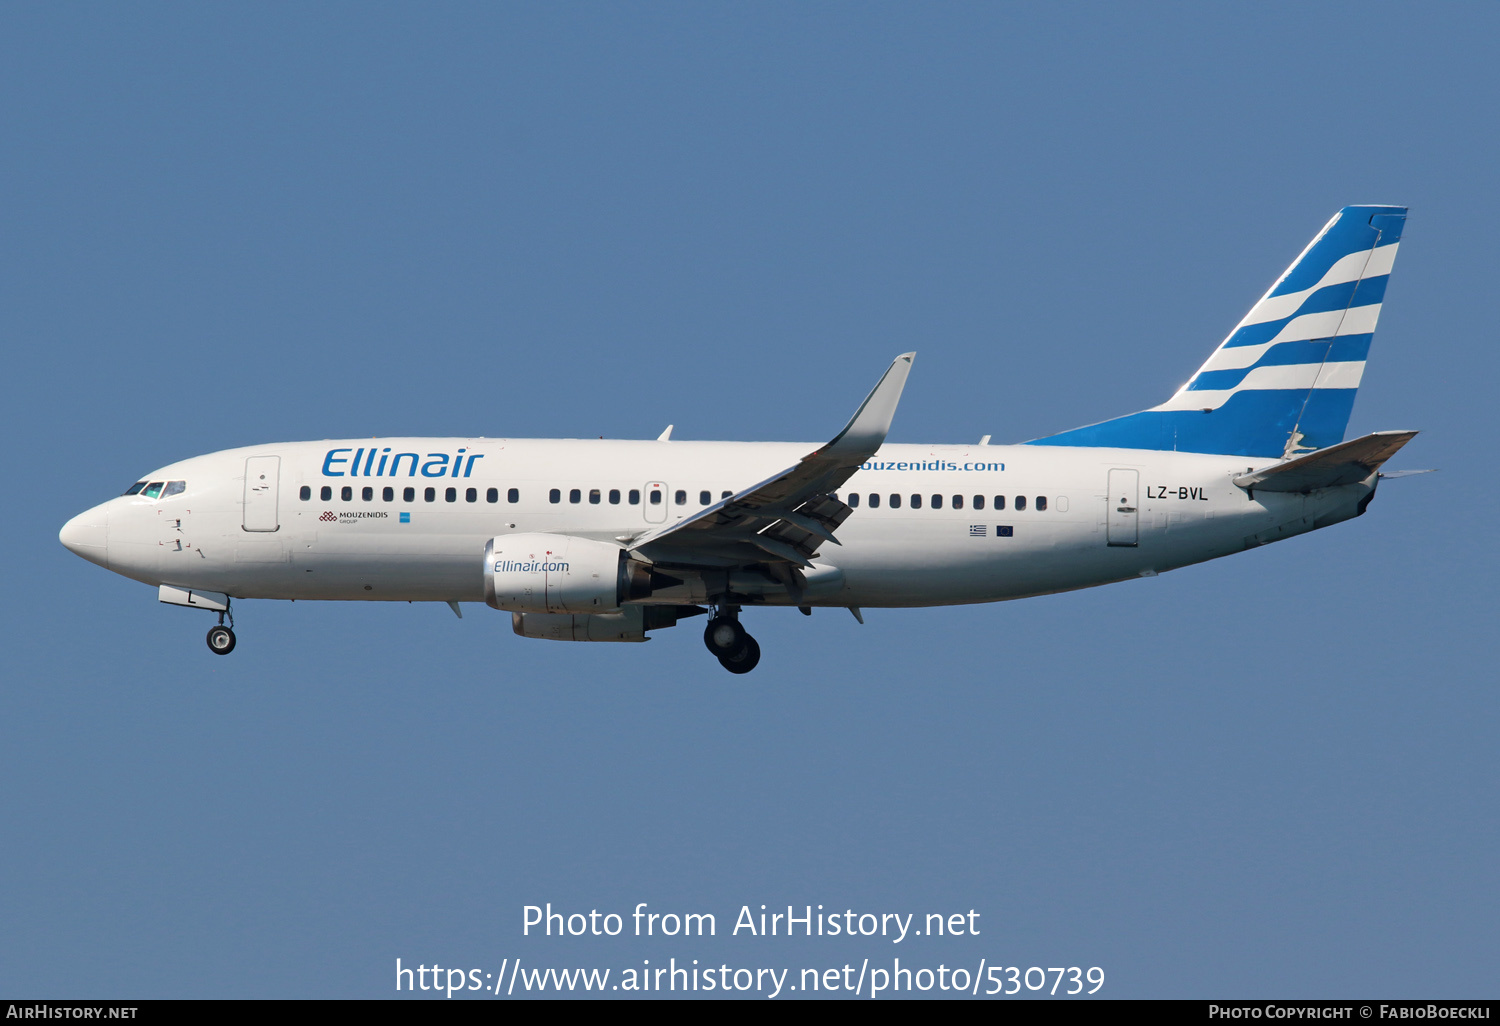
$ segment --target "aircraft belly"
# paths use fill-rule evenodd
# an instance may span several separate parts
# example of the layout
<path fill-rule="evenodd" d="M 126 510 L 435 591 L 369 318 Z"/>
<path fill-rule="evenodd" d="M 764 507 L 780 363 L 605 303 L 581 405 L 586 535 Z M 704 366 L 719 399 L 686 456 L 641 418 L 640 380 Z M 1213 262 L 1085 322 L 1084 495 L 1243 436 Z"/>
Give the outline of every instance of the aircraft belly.
<path fill-rule="evenodd" d="M 846 576 L 845 601 L 858 606 L 917 606 L 990 602 L 1104 583 L 1135 575 L 1135 557 L 1127 550 L 1106 548 L 1090 520 L 1056 517 L 1046 522 L 1011 521 L 1012 534 L 1000 535 L 995 524 L 971 524 L 975 517 L 959 521 L 887 521 L 855 533 L 833 557 Z"/>
<path fill-rule="evenodd" d="M 968 523 L 978 517 L 946 522 L 889 519 L 845 529 L 843 548 L 825 547 L 824 554 L 844 571 L 846 586 L 839 602 L 863 606 L 918 606 L 991 602 L 1079 589 L 1156 573 L 1245 549 L 1247 534 L 1270 525 L 1276 518 L 1257 505 L 1231 515 L 1205 516 L 1203 512 L 1145 511 L 1138 547 L 1110 546 L 1088 503 L 1079 502 L 1067 516 L 1004 514 L 1012 533 L 1002 537 L 992 512 L 986 525 Z"/>
<path fill-rule="evenodd" d="M 485 538 L 469 534 L 370 529 L 363 525 L 337 524 L 305 532 L 293 545 L 290 575 L 271 584 L 278 592 L 263 597 L 352 600 L 425 601 L 483 601 L 482 557 Z"/>

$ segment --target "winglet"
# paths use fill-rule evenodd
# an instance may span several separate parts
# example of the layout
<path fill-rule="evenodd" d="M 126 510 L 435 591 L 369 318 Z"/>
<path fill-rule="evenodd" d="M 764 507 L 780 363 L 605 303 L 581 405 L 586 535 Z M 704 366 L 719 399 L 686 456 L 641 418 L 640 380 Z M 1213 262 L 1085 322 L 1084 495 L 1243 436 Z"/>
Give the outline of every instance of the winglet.
<path fill-rule="evenodd" d="M 813 455 L 821 457 L 836 456 L 846 453 L 864 453 L 866 458 L 882 445 L 889 430 L 915 356 L 914 351 L 897 357 L 842 431 L 830 442 Z"/>
<path fill-rule="evenodd" d="M 845 427 L 833 440 L 778 474 L 662 528 L 635 539 L 633 551 L 641 551 L 649 558 L 692 562 L 690 549 L 696 544 L 709 551 L 720 545 L 729 552 L 730 565 L 768 562 L 767 558 L 807 567 L 823 542 L 837 543 L 834 533 L 852 511 L 832 494 L 857 471 L 884 443 L 915 354 L 907 353 L 897 357 Z"/>

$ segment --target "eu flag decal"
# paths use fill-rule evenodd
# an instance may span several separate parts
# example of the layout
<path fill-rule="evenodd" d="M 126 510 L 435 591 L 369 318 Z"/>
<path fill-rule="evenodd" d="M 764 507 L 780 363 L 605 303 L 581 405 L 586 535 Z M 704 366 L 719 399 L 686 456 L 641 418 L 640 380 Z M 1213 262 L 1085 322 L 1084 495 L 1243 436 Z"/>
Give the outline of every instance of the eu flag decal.
<path fill-rule="evenodd" d="M 1012 525 L 997 525 L 996 529 L 997 537 L 1013 537 L 1013 529 Z"/>

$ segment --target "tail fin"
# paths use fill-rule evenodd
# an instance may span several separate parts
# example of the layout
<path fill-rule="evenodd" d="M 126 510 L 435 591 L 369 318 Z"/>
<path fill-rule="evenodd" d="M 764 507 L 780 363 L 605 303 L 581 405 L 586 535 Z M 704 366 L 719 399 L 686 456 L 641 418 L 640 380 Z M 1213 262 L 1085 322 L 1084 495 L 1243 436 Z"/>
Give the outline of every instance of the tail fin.
<path fill-rule="evenodd" d="M 1290 457 L 1339 443 L 1343 439 L 1406 216 L 1406 208 L 1393 206 L 1348 206 L 1336 214 L 1188 382 L 1166 402 L 1142 412 L 1036 440 L 1027 444 L 1148 449 L 1265 457 Z"/>

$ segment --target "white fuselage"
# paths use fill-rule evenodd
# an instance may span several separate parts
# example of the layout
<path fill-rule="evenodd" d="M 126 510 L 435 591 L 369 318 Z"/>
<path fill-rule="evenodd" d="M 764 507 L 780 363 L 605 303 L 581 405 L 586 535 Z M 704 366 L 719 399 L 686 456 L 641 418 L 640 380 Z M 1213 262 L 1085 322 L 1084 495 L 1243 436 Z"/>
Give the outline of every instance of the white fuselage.
<path fill-rule="evenodd" d="M 802 443 L 396 438 L 275 444 L 223 451 L 163 467 L 147 480 L 185 482 L 178 494 L 121 496 L 81 515 L 70 524 L 74 550 L 120 574 L 146 583 L 221 592 L 236 598 L 483 602 L 484 551 L 495 537 L 524 532 L 563 534 L 628 545 L 636 538 L 785 470 L 815 447 Z M 843 571 L 837 588 L 808 594 L 797 604 L 868 607 L 988 602 L 1087 587 L 1200 562 L 1358 515 L 1376 480 L 1304 494 L 1245 492 L 1230 477 L 1272 461 L 1244 457 L 1061 446 L 886 445 L 836 494 L 856 508 L 813 562 Z M 769 586 L 758 602 L 787 605 L 793 598 Z"/>

